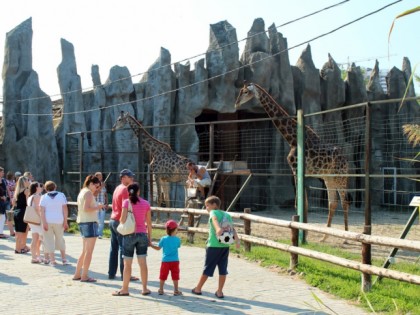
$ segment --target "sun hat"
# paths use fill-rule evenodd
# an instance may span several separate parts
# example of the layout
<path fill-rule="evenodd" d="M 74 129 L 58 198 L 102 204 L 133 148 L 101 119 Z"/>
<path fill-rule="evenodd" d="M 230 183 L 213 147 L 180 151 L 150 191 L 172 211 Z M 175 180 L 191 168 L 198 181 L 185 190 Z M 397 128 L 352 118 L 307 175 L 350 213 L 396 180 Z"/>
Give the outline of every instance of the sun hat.
<path fill-rule="evenodd" d="M 165 225 L 165 227 L 171 229 L 171 230 L 177 228 L 178 226 L 177 222 L 173 220 L 168 220 Z"/>
<path fill-rule="evenodd" d="M 134 177 L 134 173 L 130 170 L 128 169 L 123 169 L 120 173 L 120 177 L 126 176 L 130 177 Z"/>

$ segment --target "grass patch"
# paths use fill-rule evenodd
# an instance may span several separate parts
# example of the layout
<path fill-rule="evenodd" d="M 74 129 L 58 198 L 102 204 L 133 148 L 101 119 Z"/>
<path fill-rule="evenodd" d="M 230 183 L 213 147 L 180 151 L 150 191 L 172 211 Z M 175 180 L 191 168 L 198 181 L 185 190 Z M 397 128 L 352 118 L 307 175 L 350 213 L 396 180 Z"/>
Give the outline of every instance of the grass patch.
<path fill-rule="evenodd" d="M 361 273 L 357 271 L 321 261 L 300 256 L 296 272 L 310 285 L 343 299 L 358 303 L 367 310 L 383 314 L 403 314 L 420 315 L 420 286 L 385 278 L 375 284 L 370 292 L 364 294 L 361 290 Z M 290 261 L 290 254 L 262 246 L 252 245 L 251 252 L 247 253 L 242 249 L 238 251 L 232 247 L 230 252 L 239 253 L 243 257 L 259 263 L 262 267 L 277 266 L 282 270 L 288 270 Z M 319 244 L 306 244 L 301 247 L 356 261 L 361 261 L 360 254 L 349 253 L 341 249 Z M 420 274 L 419 263 L 400 262 L 391 266 L 391 269 L 418 275 Z M 187 243 L 187 233 L 179 233 L 183 246 L 190 246 L 205 247 L 207 234 L 195 233 L 194 244 Z M 157 241 L 166 234 L 165 230 L 153 229 L 152 240 Z M 79 233 L 77 223 L 71 222 L 69 228 L 69 233 Z M 110 237 L 110 229 L 106 226 L 104 230 L 104 238 Z M 381 266 L 383 261 L 373 260 L 372 265 Z M 283 243 L 290 244 L 290 240 L 277 240 Z M 372 282 L 377 278 L 372 275 Z"/>
<path fill-rule="evenodd" d="M 354 270 L 345 268 L 329 263 L 302 256 L 299 257 L 299 264 L 295 271 L 310 285 L 341 298 L 360 304 L 366 309 L 384 314 L 420 314 L 420 286 L 394 280 L 383 278 L 381 282 L 377 282 L 372 288 L 370 292 L 364 294 L 361 290 L 361 273 Z M 253 245 L 250 253 L 241 252 L 241 254 L 251 260 L 259 262 L 263 266 L 278 266 L 283 270 L 289 269 L 290 254 L 274 249 L 261 246 Z M 360 255 L 346 252 L 338 248 L 334 248 L 320 244 L 308 244 L 301 247 L 356 261 L 361 261 Z M 418 275 L 420 271 L 418 263 L 400 262 L 398 264 L 392 265 L 392 269 L 404 272 Z M 371 263 L 376 266 L 381 266 L 383 261 L 375 260 Z M 377 278 L 372 275 L 372 282 Z M 370 308 L 369 303 L 371 304 L 373 309 Z M 288 241 L 282 241 L 284 244 Z"/>

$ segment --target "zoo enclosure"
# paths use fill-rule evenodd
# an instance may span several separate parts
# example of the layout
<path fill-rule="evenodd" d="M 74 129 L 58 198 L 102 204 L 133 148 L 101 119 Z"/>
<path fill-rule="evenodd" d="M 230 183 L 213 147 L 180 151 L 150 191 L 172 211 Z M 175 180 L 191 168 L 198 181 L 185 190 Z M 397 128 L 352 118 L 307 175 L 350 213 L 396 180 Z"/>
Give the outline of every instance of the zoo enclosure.
<path fill-rule="evenodd" d="M 350 225 L 359 225 L 364 223 L 365 209 L 370 208 L 373 214 L 381 215 L 383 211 L 387 211 L 410 214 L 408 204 L 413 194 L 419 191 L 419 162 L 409 161 L 418 153 L 410 145 L 403 134 L 402 124 L 420 122 L 419 107 L 414 98 L 409 98 L 399 111 L 399 100 L 389 100 L 370 102 L 304 115 L 304 122 L 312 127 L 324 142 L 340 148 L 350 164 L 349 178 L 350 182 L 349 191 L 353 198 L 350 217 Z M 180 154 L 206 164 L 211 164 L 218 161 L 230 161 L 234 168 L 236 163 L 244 163 L 253 175 L 251 180 L 237 201 L 234 210 L 239 211 L 244 208 L 250 208 L 254 211 L 269 209 L 289 216 L 294 211 L 295 197 L 294 180 L 289 166 L 285 160 L 290 148 L 278 131 L 274 128 L 270 118 L 263 118 L 267 114 L 253 114 L 240 112 L 235 114 L 235 120 L 218 121 L 223 115 L 203 114 L 196 119 L 203 121 L 193 124 L 143 127 L 152 134 L 169 135 L 159 140 L 170 144 L 173 150 Z M 150 191 L 157 192 L 153 187 L 153 179 L 148 170 L 149 154 L 142 151 L 139 141 L 129 129 L 129 135 L 118 148 L 113 141 L 112 131 L 107 130 L 68 134 L 66 138 L 66 161 L 64 169 L 65 183 L 72 183 L 72 200 L 76 196 L 82 180 L 87 174 L 100 170 L 106 175 L 111 174 L 108 184 L 109 192 L 118 184 L 119 168 L 114 167 L 112 162 L 120 156 L 126 156 L 130 163 L 122 168 L 131 168 L 138 176 L 137 180 L 143 184 L 143 195 L 153 203 L 158 197 L 149 195 Z M 324 222 L 328 211 L 327 191 L 317 175 L 305 175 L 309 201 L 309 222 Z M 214 193 L 221 197 L 225 207 L 231 203 L 246 179 L 242 176 L 231 175 L 227 172 L 216 179 Z M 171 184 L 171 206 L 184 207 L 184 195 L 183 183 Z M 339 222 L 342 209 L 338 207 L 335 222 Z M 366 193 L 369 193 L 370 205 L 365 205 Z M 366 177 L 370 182 L 370 188 L 366 191 Z M 367 170 L 365 166 L 366 161 L 371 161 Z M 197 136 L 183 137 L 184 134 Z M 297 119 L 293 115 L 287 119 Z M 102 143 L 98 148 L 94 143 Z M 106 144 L 104 139 L 111 139 Z M 371 149 L 368 142 L 372 142 Z"/>

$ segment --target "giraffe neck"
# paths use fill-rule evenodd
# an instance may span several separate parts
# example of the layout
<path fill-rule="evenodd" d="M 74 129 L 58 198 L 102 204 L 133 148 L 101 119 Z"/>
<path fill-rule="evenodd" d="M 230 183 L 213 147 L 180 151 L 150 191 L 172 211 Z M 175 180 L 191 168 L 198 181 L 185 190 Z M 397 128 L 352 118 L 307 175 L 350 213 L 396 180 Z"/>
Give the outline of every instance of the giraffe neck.
<path fill-rule="evenodd" d="M 254 84 L 257 89 L 256 97 L 260 102 L 261 105 L 269 116 L 274 119 L 272 121 L 276 128 L 281 134 L 288 144 L 293 147 L 297 145 L 297 120 L 291 117 L 282 106 L 277 103 L 263 88 L 258 85 Z M 308 142 L 314 143 L 318 143 L 319 137 L 311 127 L 305 125 L 306 140 L 311 140 Z"/>
<path fill-rule="evenodd" d="M 297 123 L 296 119 L 290 117 L 290 115 L 278 104 L 275 101 L 265 90 L 258 86 L 258 92 L 256 96 L 262 106 L 270 118 L 273 118 L 272 122 L 280 133 L 282 134 L 283 138 L 287 141 L 290 146 L 296 146 L 297 142 Z"/>
<path fill-rule="evenodd" d="M 143 150 L 147 151 L 152 155 L 156 155 L 157 153 L 171 149 L 169 145 L 153 137 L 150 133 L 146 131 L 143 127 L 134 117 L 130 116 L 128 121 L 130 126 L 139 139 L 140 137 Z"/>

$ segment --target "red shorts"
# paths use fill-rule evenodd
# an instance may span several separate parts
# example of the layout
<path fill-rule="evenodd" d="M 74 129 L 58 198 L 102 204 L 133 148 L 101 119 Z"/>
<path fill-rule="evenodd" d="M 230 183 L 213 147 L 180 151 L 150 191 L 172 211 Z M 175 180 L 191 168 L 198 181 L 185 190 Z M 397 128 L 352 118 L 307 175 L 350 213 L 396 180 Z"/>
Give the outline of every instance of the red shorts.
<path fill-rule="evenodd" d="M 175 261 L 171 262 L 163 262 L 161 263 L 160 274 L 159 279 L 165 281 L 166 281 L 170 270 L 171 272 L 172 281 L 173 280 L 179 280 L 180 278 L 180 274 L 179 261 Z"/>

